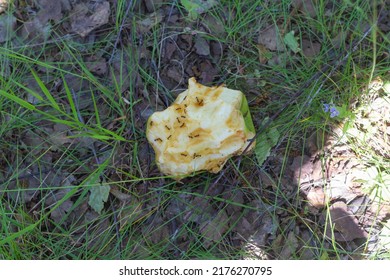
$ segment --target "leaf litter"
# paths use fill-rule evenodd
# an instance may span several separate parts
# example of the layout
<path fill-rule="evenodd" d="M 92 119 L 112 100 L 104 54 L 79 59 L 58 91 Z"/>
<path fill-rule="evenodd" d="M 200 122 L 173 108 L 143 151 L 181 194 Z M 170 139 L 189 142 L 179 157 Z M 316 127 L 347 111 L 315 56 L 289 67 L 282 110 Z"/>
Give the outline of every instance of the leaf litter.
<path fill-rule="evenodd" d="M 167 248 L 165 257 L 180 256 L 196 243 L 207 249 L 232 247 L 236 250 L 247 248 L 248 258 L 313 259 L 321 257 L 309 248 L 331 244 L 317 244 L 312 231 L 339 242 L 343 246 L 356 249 L 366 237 L 370 228 L 378 228 L 382 247 L 386 249 L 386 224 L 390 211 L 388 204 L 378 199 L 387 197 L 386 187 L 380 194 L 373 192 L 378 181 L 375 171 L 369 173 L 346 143 L 337 142 L 337 137 L 328 134 L 324 144 L 315 137 L 310 138 L 304 155 L 289 155 L 285 178 L 280 179 L 282 172 L 279 152 L 282 134 L 274 127 L 259 136 L 264 146 L 256 146 L 255 157 L 264 170 L 252 169 L 246 174 L 250 184 L 234 173 L 223 176 L 218 184 L 205 193 L 203 177 L 186 179 L 180 188 L 184 192 L 165 201 L 161 186 L 167 185 L 168 179 L 148 180 L 132 183 L 127 174 L 141 178 L 160 176 L 152 164 L 151 152 L 146 143 L 139 142 L 139 155 L 134 155 L 132 145 L 122 144 L 112 162 L 117 170 L 110 168 L 94 180 L 86 184 L 85 180 L 98 164 L 91 150 L 96 149 L 101 163 L 106 155 L 100 150 L 107 145 L 101 141 L 72 137 L 80 132 L 66 125 L 41 122 L 34 128 L 25 131 L 15 140 L 24 148 L 19 151 L 28 161 L 19 166 L 11 152 L 0 159 L 1 166 L 7 166 L 6 162 L 15 162 L 12 168 L 0 173 L 1 186 L 0 190 L 10 203 L 23 204 L 33 212 L 40 208 L 40 202 L 51 212 L 47 230 L 55 231 L 58 226 L 74 229 L 69 238 L 75 247 L 85 244 L 91 249 L 98 245 L 100 238 L 107 230 L 123 239 L 139 256 L 154 256 L 147 244 L 163 244 Z M 138 46 L 129 46 L 128 29 L 133 19 L 129 16 L 118 46 L 108 48 L 109 55 L 91 51 L 100 37 L 109 33 L 103 28 L 113 26 L 109 16 L 115 13 L 114 1 L 54 1 L 42 0 L 16 7 L 20 14 L 10 15 L 1 4 L 8 2 L 0 0 L 0 43 L 47 43 L 58 32 L 75 45 L 80 45 L 83 55 L 79 57 L 94 77 L 111 88 L 127 95 L 131 86 L 138 101 L 133 106 L 137 129 L 142 130 L 146 120 L 156 106 L 164 107 L 164 95 L 167 91 L 174 95 L 183 89 L 188 78 L 194 76 L 203 84 L 216 84 L 226 73 L 220 63 L 222 58 L 232 53 L 229 46 L 211 38 L 225 34 L 224 16 L 217 19 L 206 12 L 217 6 L 219 1 L 180 1 L 192 20 L 201 18 L 201 24 L 190 20 L 177 8 L 173 8 L 162 1 L 140 1 L 140 15 L 134 19 L 138 26 L 134 35 L 140 41 Z M 300 60 L 315 58 L 322 48 L 321 42 L 311 39 L 309 34 L 294 34 L 294 26 L 283 27 L 274 22 L 267 22 L 254 38 L 252 44 L 257 44 L 260 64 L 281 63 L 283 56 L 290 55 Z M 388 133 L 386 100 L 378 94 L 383 85 L 373 93 L 372 108 L 366 109 L 354 123 L 356 129 L 348 131 L 356 139 L 363 139 L 360 134 L 382 120 L 382 126 L 370 131 L 370 136 L 364 138 L 377 154 L 388 158 L 388 147 L 384 138 Z M 83 75 L 81 71 L 70 66 L 64 78 L 71 91 L 75 93 L 77 108 L 85 114 L 93 111 L 92 95 L 96 89 Z M 159 84 L 155 87 L 147 87 L 143 76 L 139 74 L 135 80 L 129 70 L 131 60 L 127 52 L 128 48 L 138 54 L 138 64 L 154 74 Z M 142 44 L 142 39 L 151 35 L 157 28 L 165 36 L 159 39 L 161 67 L 157 67 L 149 43 Z M 59 97 L 64 95 L 64 82 L 50 78 L 51 74 L 42 80 L 65 106 L 70 101 Z M 293 9 L 305 17 L 316 17 L 313 1 L 293 1 Z M 317 225 L 310 229 L 298 219 L 291 221 L 289 200 L 295 202 L 300 215 Z M 108 107 L 103 101 L 105 97 L 95 95 L 103 123 L 113 123 Z M 72 54 L 53 50 L 46 54 L 55 64 L 73 60 Z M 90 191 L 67 197 L 73 188 L 82 184 L 90 185 Z M 85 166 L 68 168 L 67 163 L 75 161 L 75 157 L 85 160 Z M 41 95 L 40 88 L 34 79 L 26 79 L 25 83 Z M 39 98 L 26 94 L 28 101 L 37 106 L 43 105 Z M 344 44 L 347 37 L 345 33 L 333 40 L 335 44 Z M 62 159 L 65 150 L 72 150 L 76 155 Z M 131 226 L 136 233 L 133 237 L 123 231 Z M 101 214 L 114 211 L 112 218 L 101 218 Z M 6 181 L 15 170 L 19 170 L 16 178 Z M 386 186 L 389 179 L 384 177 L 379 182 Z M 385 226 L 379 231 L 377 218 Z M 268 98 L 255 104 L 267 104 Z M 34 160 L 33 155 L 42 156 L 39 161 Z M 4 189 L 11 190 L 4 195 Z M 51 111 L 44 106 L 42 110 Z"/>

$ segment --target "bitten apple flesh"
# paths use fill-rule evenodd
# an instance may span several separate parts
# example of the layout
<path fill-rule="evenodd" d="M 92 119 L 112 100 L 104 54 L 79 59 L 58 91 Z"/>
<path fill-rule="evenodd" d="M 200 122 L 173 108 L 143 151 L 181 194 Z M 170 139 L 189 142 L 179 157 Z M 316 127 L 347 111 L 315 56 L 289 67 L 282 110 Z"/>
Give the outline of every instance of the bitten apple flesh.
<path fill-rule="evenodd" d="M 156 154 L 156 162 L 161 172 L 176 178 L 182 178 L 197 171 L 205 170 L 215 173 L 219 172 L 230 157 L 241 154 L 249 144 L 249 140 L 256 135 L 245 96 L 241 91 L 229 89 L 223 86 L 213 87 L 204 86 L 196 82 L 195 78 L 190 78 L 187 90 L 178 95 L 173 104 L 165 110 L 152 114 L 148 120 L 146 135 Z M 249 152 L 254 146 L 254 142 L 248 150 Z"/>

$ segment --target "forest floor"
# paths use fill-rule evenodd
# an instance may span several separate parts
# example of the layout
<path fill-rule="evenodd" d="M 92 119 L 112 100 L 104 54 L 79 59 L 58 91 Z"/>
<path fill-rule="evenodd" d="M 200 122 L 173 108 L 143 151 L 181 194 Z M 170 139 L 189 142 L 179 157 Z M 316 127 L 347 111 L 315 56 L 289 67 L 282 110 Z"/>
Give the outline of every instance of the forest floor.
<path fill-rule="evenodd" d="M 390 1 L 281 0 L 275 1 L 253 0 L 243 1 L 225 0 L 170 1 L 156 0 L 0 0 L 0 259 L 389 259 L 390 243 L 390 126 Z M 190 77 L 207 86 L 223 85 L 241 91 L 246 95 L 258 135 L 254 152 L 239 159 L 232 157 L 219 175 L 205 172 L 176 181 L 160 173 L 154 161 L 154 153 L 145 136 L 146 121 L 153 112 L 164 110 L 187 86 Z"/>

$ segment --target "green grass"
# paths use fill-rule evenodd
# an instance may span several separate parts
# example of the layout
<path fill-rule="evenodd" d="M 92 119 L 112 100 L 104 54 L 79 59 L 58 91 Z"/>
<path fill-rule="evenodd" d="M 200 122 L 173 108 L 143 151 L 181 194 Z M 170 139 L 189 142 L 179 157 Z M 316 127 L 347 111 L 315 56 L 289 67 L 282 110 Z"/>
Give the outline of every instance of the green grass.
<path fill-rule="evenodd" d="M 239 168 L 235 159 L 228 162 L 229 173 L 217 185 L 213 184 L 219 175 L 205 173 L 177 182 L 158 173 L 146 143 L 141 103 L 146 101 L 151 108 L 157 108 L 156 95 L 173 100 L 177 92 L 170 92 L 159 82 L 154 65 L 161 67 L 162 43 L 169 36 L 192 33 L 180 27 L 157 25 L 141 37 L 147 53 L 140 52 L 140 39 L 137 32 L 137 21 L 143 18 L 134 6 L 126 20 L 127 1 L 118 1 L 113 11 L 113 23 L 98 35 L 93 44 L 85 44 L 74 38 L 52 32 L 54 39 L 37 45 L 7 43 L 0 47 L 0 218 L 0 259 L 232 259 L 253 257 L 245 248 L 237 249 L 232 233 L 239 220 L 251 212 L 256 213 L 249 222 L 261 227 L 262 217 L 274 222 L 281 213 L 287 221 L 282 226 L 271 222 L 270 236 L 278 233 L 280 240 L 261 249 L 277 259 L 288 244 L 288 233 L 299 223 L 305 226 L 310 240 L 298 240 L 301 247 L 290 258 L 298 258 L 305 249 L 315 259 L 337 259 L 355 254 L 334 241 L 323 237 L 324 228 L 304 216 L 304 203 L 297 190 L 287 193 L 283 190 L 283 175 L 288 167 L 288 157 L 292 150 L 303 154 L 303 142 L 314 130 L 323 135 L 335 121 L 322 112 L 322 103 L 329 103 L 347 107 L 364 96 L 364 88 L 373 77 L 380 76 L 388 81 L 388 63 L 376 59 L 388 51 L 389 40 L 385 34 L 372 32 L 334 75 L 315 81 L 306 87 L 295 103 L 291 104 L 291 97 L 317 72 L 339 54 L 349 52 L 343 40 L 337 48 L 331 40 L 341 33 L 350 42 L 362 38 L 365 23 L 375 23 L 377 13 L 368 1 L 318 1 L 317 18 L 313 19 L 302 13 L 291 14 L 290 0 L 267 4 L 261 0 L 241 1 L 222 0 L 220 4 L 208 11 L 205 15 L 224 22 L 222 32 L 216 32 L 213 26 L 198 33 L 225 46 L 218 71 L 228 87 L 239 89 L 247 94 L 255 126 L 259 127 L 264 119 L 289 104 L 284 112 L 270 124 L 282 135 L 273 152 L 281 154 L 280 176 L 273 180 L 274 187 L 261 189 L 257 178 L 252 175 L 261 172 L 272 174 L 273 164 L 267 161 L 262 167 L 257 164 L 255 156 L 245 156 Z M 321 43 L 321 51 L 313 60 L 297 55 L 280 56 L 281 64 L 260 64 L 257 38 L 259 31 L 276 22 L 284 34 L 294 30 L 299 42 L 304 37 Z M 100 215 L 89 210 L 88 201 L 91 188 L 104 184 L 112 189 L 110 197 Z M 92 73 L 84 59 L 91 55 L 112 57 L 117 66 L 109 65 L 109 74 L 102 78 Z M 376 162 L 379 170 L 384 170 L 388 162 L 375 156 L 371 150 L 359 145 L 356 149 Z M 119 31 L 125 32 L 126 47 L 114 46 Z M 218 216 L 237 208 L 243 210 L 241 216 Z M 214 226 L 224 227 L 223 235 L 216 237 L 212 235 Z M 325 2 L 333 3 L 332 15 L 325 14 Z M 252 200 L 261 201 L 262 205 L 245 204 Z M 56 52 L 59 59 L 51 61 L 51 52 Z M 259 97 L 266 94 L 268 99 L 260 104 Z M 200 26 L 189 21 L 188 25 L 195 28 Z M 180 12 L 186 16 L 186 10 L 180 6 Z M 389 258 L 379 254 L 373 258 Z M 142 84 L 136 82 L 140 77 Z"/>

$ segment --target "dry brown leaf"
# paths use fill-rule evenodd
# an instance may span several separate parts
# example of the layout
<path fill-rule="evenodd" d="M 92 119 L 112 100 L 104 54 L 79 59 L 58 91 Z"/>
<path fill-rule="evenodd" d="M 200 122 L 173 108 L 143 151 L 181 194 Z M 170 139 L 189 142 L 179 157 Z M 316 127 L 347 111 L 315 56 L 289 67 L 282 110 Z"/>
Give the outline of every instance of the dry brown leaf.
<path fill-rule="evenodd" d="M 207 40 L 202 37 L 199 35 L 198 34 L 195 38 L 195 45 L 194 43 L 195 50 L 198 55 L 205 56 L 209 56 L 210 54 L 210 46 Z"/>
<path fill-rule="evenodd" d="M 62 203 L 56 208 L 51 212 L 50 216 L 56 224 L 62 224 L 65 222 L 66 224 L 66 220 L 62 221 L 65 216 L 71 209 L 73 205 L 73 203 L 72 201 L 68 199 Z M 59 193 L 58 193 L 56 198 L 55 198 L 57 201 L 53 201 L 54 204 L 50 207 L 53 208 L 55 205 L 55 203 L 64 196 Z"/>
<path fill-rule="evenodd" d="M 357 219 L 349 209 L 345 203 L 341 201 L 338 201 L 330 206 L 329 211 L 330 217 L 330 221 L 334 227 L 334 231 L 332 235 L 332 229 L 328 224 L 326 235 L 330 238 L 334 237 L 336 241 L 351 241 L 358 238 L 367 238 L 368 236 L 367 234 L 360 226 Z"/>
<path fill-rule="evenodd" d="M 311 58 L 316 57 L 319 53 L 321 49 L 321 44 L 317 42 L 313 42 L 309 40 L 305 39 L 303 39 L 302 42 L 302 49 L 303 53 L 306 57 Z"/>
<path fill-rule="evenodd" d="M 100 58 L 94 57 L 90 57 L 86 63 L 85 63 L 88 70 L 95 74 L 99 76 L 102 76 L 106 74 L 108 70 L 107 63 L 105 59 L 101 57 Z"/>
<path fill-rule="evenodd" d="M 293 174 L 293 180 L 295 184 L 302 184 L 310 181 L 312 176 L 313 170 L 313 163 L 311 162 L 311 158 L 305 155 L 303 156 L 297 156 L 293 161 L 293 163 L 289 167 Z"/>
<path fill-rule="evenodd" d="M 213 242 L 216 242 L 222 239 L 223 235 L 226 231 L 228 228 L 228 219 L 229 219 L 225 211 L 221 209 L 218 213 L 213 219 L 203 222 L 200 226 L 200 231 L 204 237 L 204 244 L 206 248 L 210 246 Z"/>
<path fill-rule="evenodd" d="M 311 205 L 316 208 L 321 208 L 325 206 L 326 198 L 322 188 L 311 188 L 307 195 L 307 199 L 310 204 Z"/>
<path fill-rule="evenodd" d="M 296 250 L 298 247 L 298 240 L 295 235 L 293 231 L 290 231 L 288 235 L 286 240 L 283 243 L 283 247 L 278 258 L 284 260 L 290 259 L 292 255 L 296 252 Z"/>
<path fill-rule="evenodd" d="M 356 197 L 362 195 L 362 192 L 358 189 L 353 188 L 353 186 L 351 180 L 351 176 L 348 174 L 342 173 L 334 175 L 330 178 L 329 179 L 329 184 L 328 184 L 324 187 L 324 191 L 326 195 L 329 200 L 344 199 L 347 201 L 350 201 Z"/>
<path fill-rule="evenodd" d="M 260 32 L 258 39 L 258 44 L 260 44 L 264 46 L 268 49 L 272 51 L 277 51 L 275 50 L 281 51 L 285 49 L 285 44 L 284 46 L 283 40 L 280 35 L 279 28 L 275 25 L 270 25 L 265 29 L 261 31 Z"/>
<path fill-rule="evenodd" d="M 46 24 L 49 20 L 52 20 L 57 23 L 63 18 L 61 1 L 45 0 L 37 0 L 37 5 L 38 5 L 40 9 L 38 13 L 37 12 L 37 17 L 42 24 Z"/>
<path fill-rule="evenodd" d="M 293 7 L 305 14 L 309 15 L 311 17 L 315 17 L 316 15 L 316 8 L 315 10 L 317 0 L 293 0 L 292 3 Z"/>
<path fill-rule="evenodd" d="M 108 1 L 104 1 L 102 2 L 98 2 L 94 4 L 90 7 L 84 3 L 77 4 L 74 8 L 71 13 L 71 23 L 72 31 L 78 34 L 82 37 L 86 37 L 90 32 L 99 27 L 107 23 L 109 18 L 110 12 L 110 5 Z"/>
<path fill-rule="evenodd" d="M 158 10 L 160 11 L 158 11 L 147 16 L 145 19 L 137 21 L 137 30 L 141 33 L 145 33 L 149 31 L 155 26 L 159 24 L 163 19 L 164 15 L 162 11 Z"/>

